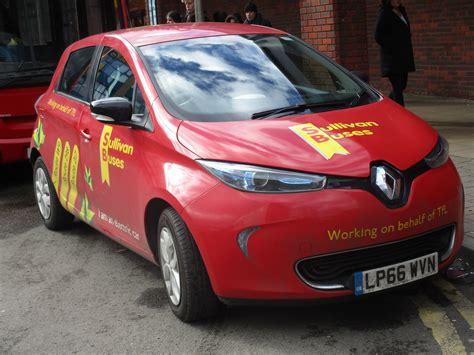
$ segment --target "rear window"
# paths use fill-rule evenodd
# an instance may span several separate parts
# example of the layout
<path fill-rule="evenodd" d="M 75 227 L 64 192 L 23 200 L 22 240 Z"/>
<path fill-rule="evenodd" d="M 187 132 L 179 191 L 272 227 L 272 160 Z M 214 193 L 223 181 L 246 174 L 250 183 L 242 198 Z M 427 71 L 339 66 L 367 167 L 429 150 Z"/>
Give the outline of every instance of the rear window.
<path fill-rule="evenodd" d="M 89 72 L 91 68 L 93 55 L 94 55 L 95 47 L 88 47 L 77 50 L 71 53 L 64 70 L 59 86 L 58 91 L 87 102 L 87 90 L 86 83 Z"/>

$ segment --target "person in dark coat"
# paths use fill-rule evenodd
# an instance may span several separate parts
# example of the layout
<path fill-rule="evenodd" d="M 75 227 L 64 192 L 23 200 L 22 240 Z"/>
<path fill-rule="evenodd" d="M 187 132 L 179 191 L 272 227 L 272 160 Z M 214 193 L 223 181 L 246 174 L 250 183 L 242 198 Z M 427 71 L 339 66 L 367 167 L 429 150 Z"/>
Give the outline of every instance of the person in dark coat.
<path fill-rule="evenodd" d="M 388 77 L 392 86 L 392 91 L 389 97 L 404 107 L 404 102 L 403 91 L 407 88 L 408 72 L 415 72 L 415 67 L 411 37 L 410 23 L 405 9 L 402 5 L 400 0 L 383 0 L 376 25 L 375 36 L 376 42 L 380 45 L 382 77 Z"/>
<path fill-rule="evenodd" d="M 246 24 L 252 24 L 265 26 L 270 27 L 272 27 L 271 22 L 262 17 L 262 16 L 258 11 L 257 7 L 254 3 L 250 2 L 248 2 L 244 9 L 245 14 L 246 18 L 244 22 Z"/>

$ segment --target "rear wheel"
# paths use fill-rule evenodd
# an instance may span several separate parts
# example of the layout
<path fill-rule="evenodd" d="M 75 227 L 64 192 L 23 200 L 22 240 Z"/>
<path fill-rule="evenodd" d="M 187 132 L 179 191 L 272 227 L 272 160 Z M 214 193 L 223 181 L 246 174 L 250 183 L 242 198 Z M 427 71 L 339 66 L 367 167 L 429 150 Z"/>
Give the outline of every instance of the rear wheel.
<path fill-rule="evenodd" d="M 37 205 L 45 225 L 48 229 L 55 230 L 64 229 L 72 224 L 74 216 L 62 207 L 57 196 L 55 189 L 52 183 L 43 160 L 40 156 L 35 162 L 34 166 L 33 179 L 34 189 Z"/>
<path fill-rule="evenodd" d="M 178 318 L 186 322 L 190 322 L 214 316 L 219 310 L 220 303 L 213 292 L 205 266 L 194 240 L 180 216 L 173 209 L 168 208 L 161 214 L 158 225 L 158 251 L 163 280 L 165 284 L 171 309 Z"/>

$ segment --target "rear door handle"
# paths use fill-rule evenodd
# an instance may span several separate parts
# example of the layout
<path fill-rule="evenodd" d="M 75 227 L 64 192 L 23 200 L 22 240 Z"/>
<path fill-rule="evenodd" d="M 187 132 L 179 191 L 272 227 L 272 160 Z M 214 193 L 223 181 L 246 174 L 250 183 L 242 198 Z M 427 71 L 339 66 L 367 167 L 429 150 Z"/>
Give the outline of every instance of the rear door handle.
<path fill-rule="evenodd" d="M 92 136 L 89 134 L 89 130 L 87 129 L 81 129 L 80 132 L 81 136 L 87 141 L 91 141 L 92 140 Z"/>

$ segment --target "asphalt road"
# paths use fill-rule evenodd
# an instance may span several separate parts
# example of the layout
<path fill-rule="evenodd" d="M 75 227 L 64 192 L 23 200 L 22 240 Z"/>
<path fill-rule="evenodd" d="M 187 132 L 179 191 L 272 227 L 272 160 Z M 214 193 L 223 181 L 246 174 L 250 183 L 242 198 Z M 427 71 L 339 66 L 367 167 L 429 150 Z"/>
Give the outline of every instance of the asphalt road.
<path fill-rule="evenodd" d="M 77 222 L 71 230 L 60 233 L 48 231 L 43 225 L 36 208 L 32 191 L 31 172 L 27 164 L 0 166 L 0 353 L 140 353 L 147 352 L 170 353 L 342 353 L 348 354 L 447 353 L 470 353 L 474 351 L 474 275 L 450 282 L 440 277 L 396 291 L 363 299 L 307 307 L 285 308 L 242 307 L 226 308 L 218 318 L 195 324 L 184 324 L 174 317 L 168 307 L 165 291 L 157 267 L 129 251 L 82 223 Z M 464 265 L 472 272 L 474 261 L 470 253 L 460 255 Z"/>

